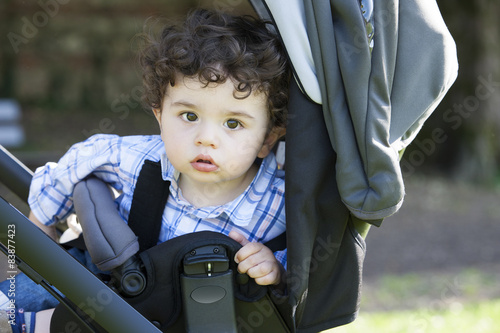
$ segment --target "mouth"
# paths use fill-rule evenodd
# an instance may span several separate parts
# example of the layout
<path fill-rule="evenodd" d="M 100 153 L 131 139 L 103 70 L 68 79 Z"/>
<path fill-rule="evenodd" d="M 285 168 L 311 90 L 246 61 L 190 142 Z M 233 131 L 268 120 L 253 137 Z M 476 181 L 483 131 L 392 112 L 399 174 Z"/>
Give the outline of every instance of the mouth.
<path fill-rule="evenodd" d="M 210 155 L 207 155 L 201 154 L 197 156 L 190 162 L 194 169 L 195 169 L 202 172 L 210 172 L 215 171 L 219 168 L 218 167 L 213 160 Z"/>
<path fill-rule="evenodd" d="M 197 162 L 195 163 L 199 163 L 214 164 L 209 160 L 207 160 L 199 159 L 195 161 Z"/>
<path fill-rule="evenodd" d="M 204 154 L 200 154 L 194 158 L 191 162 L 192 163 L 202 163 L 216 165 L 211 156 L 209 155 Z"/>

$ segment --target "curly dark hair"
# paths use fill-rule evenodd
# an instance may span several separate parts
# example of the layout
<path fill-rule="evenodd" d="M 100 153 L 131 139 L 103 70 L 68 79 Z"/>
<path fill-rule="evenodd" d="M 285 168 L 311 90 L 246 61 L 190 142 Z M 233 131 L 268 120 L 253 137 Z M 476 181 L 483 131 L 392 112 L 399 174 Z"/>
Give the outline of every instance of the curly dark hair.
<path fill-rule="evenodd" d="M 163 98 L 169 84 L 174 85 L 176 74 L 181 74 L 188 77 L 198 77 L 201 82 L 207 85 L 211 83 L 223 83 L 229 78 L 235 81 L 235 98 L 246 98 L 254 91 L 263 92 L 267 95 L 271 126 L 285 127 L 290 72 L 285 51 L 279 39 L 270 27 L 268 23 L 249 16 L 235 16 L 203 9 L 199 9 L 189 13 L 184 23 L 164 27 L 159 38 L 154 38 L 150 33 L 146 39 L 146 43 L 140 54 L 140 61 L 143 71 L 144 94 L 143 101 L 148 108 L 161 108 Z M 237 97 L 236 92 L 244 93 L 244 97 Z"/>

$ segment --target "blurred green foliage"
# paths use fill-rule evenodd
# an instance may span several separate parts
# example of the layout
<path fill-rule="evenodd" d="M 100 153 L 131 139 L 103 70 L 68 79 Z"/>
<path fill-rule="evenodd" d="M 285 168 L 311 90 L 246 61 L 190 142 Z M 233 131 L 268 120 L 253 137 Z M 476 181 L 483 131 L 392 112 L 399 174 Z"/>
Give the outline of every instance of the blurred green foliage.
<path fill-rule="evenodd" d="M 72 143 L 83 140 L 95 133 L 140 134 L 151 134 L 158 130 L 154 119 L 146 116 L 141 105 L 141 74 L 137 64 L 137 35 L 156 27 L 159 21 L 178 18 L 194 7 L 215 8 L 237 14 L 252 13 L 253 9 L 246 0 L 144 0 L 139 2 L 131 0 L 98 0 L 86 1 L 64 0 L 47 0 L 31 1 L 1 0 L 0 5 L 0 34 L 2 38 L 0 53 L 0 98 L 14 98 L 21 104 L 27 140 L 21 151 L 65 151 Z"/>
<path fill-rule="evenodd" d="M 492 0 L 457 1 L 453 0 L 437 0 L 446 23 L 456 43 L 460 69 L 458 78 L 437 109 L 425 124 L 416 141 L 422 144 L 411 144 L 404 155 L 408 162 L 413 157 L 412 166 L 420 172 L 424 171 L 430 173 L 495 187 L 500 186 L 500 114 L 497 110 L 500 106 L 500 44 L 500 25 L 497 17 L 500 10 L 500 2 Z M 434 146 L 428 144 L 426 149 L 423 143 L 437 129 L 444 133 L 444 142 L 434 142 Z"/>

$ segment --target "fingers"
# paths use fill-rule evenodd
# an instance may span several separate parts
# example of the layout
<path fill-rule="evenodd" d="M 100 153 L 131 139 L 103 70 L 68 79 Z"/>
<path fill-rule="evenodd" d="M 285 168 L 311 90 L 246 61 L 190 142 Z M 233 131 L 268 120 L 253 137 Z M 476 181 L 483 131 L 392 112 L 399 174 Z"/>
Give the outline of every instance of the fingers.
<path fill-rule="evenodd" d="M 238 266 L 238 271 L 241 273 L 245 273 L 254 279 L 257 284 L 262 285 L 270 285 L 279 283 L 281 276 L 281 265 L 276 259 L 272 251 L 263 244 L 254 242 L 250 242 L 241 234 L 235 231 L 230 231 L 229 237 L 241 244 L 242 248 L 236 253 L 234 259 Z"/>
<path fill-rule="evenodd" d="M 234 259 L 236 263 L 240 264 L 246 261 L 242 267 L 237 266 L 240 269 L 246 268 L 245 273 L 249 267 L 257 265 L 266 255 L 269 256 L 269 253 L 266 253 L 266 249 L 269 250 L 263 244 L 254 242 L 249 242 L 241 248 L 236 254 Z M 273 257 L 275 256 L 271 253 L 270 253 Z"/>
<path fill-rule="evenodd" d="M 272 285 L 277 284 L 280 280 L 281 275 L 279 270 L 277 266 L 274 262 L 267 261 L 259 264 L 248 269 L 247 273 L 250 277 L 254 278 L 255 282 L 260 285 Z"/>
<path fill-rule="evenodd" d="M 235 256 L 235 260 L 238 264 L 238 271 L 241 273 L 245 273 L 254 278 L 257 284 L 264 285 L 277 284 L 280 280 L 281 274 L 280 265 L 269 248 L 260 243 L 249 243 L 240 249 Z"/>
<path fill-rule="evenodd" d="M 239 243 L 243 246 L 244 246 L 249 243 L 250 243 L 243 235 L 233 230 L 234 231 L 229 231 L 231 232 L 227 235 L 231 238 Z"/>

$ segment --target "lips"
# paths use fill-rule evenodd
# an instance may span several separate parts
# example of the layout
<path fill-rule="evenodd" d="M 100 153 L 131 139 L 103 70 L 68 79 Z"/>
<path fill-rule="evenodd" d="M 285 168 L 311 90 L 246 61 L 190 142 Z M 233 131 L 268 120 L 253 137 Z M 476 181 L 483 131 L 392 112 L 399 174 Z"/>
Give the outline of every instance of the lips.
<path fill-rule="evenodd" d="M 190 163 L 195 170 L 202 172 L 211 172 L 215 171 L 219 168 L 218 167 L 213 160 L 210 155 L 201 154 L 197 156 L 190 162 Z"/>

